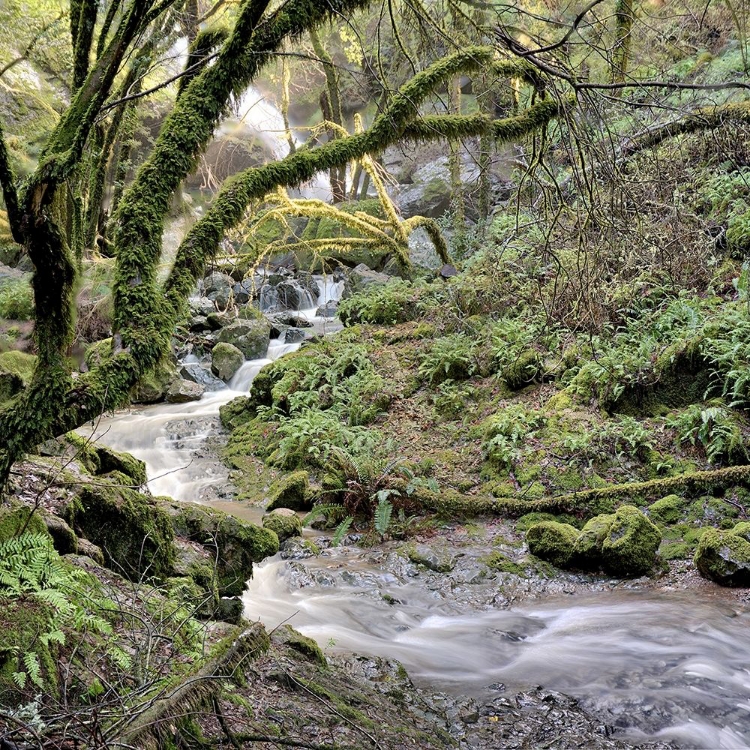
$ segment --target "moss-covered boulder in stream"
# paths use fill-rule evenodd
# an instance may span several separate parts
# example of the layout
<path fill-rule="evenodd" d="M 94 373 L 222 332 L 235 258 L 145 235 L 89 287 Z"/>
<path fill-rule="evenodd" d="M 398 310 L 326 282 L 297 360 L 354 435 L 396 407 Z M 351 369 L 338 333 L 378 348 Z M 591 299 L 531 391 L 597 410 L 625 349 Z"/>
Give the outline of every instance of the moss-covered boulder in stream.
<path fill-rule="evenodd" d="M 218 592 L 222 596 L 236 596 L 242 594 L 246 582 L 252 575 L 252 565 L 274 554 L 279 550 L 279 539 L 274 532 L 243 521 L 235 517 L 209 507 L 190 503 L 176 503 L 167 498 L 158 498 L 162 508 L 169 516 L 175 534 L 201 544 L 215 554 Z"/>
<path fill-rule="evenodd" d="M 627 577 L 643 575 L 649 572 L 655 565 L 657 553 L 662 538 L 659 530 L 636 506 L 624 505 L 616 510 L 608 533 L 602 544 L 602 565 L 605 571 L 613 575 Z"/>
<path fill-rule="evenodd" d="M 544 521 L 531 526 L 526 533 L 526 541 L 532 554 L 559 567 L 566 567 L 570 562 L 579 533 L 576 528 L 567 524 L 551 521 Z"/>
<path fill-rule="evenodd" d="M 273 531 L 278 537 L 280 542 L 295 536 L 300 536 L 302 532 L 302 524 L 300 519 L 294 511 L 286 508 L 279 508 L 274 510 L 263 518 L 263 528 Z"/>
<path fill-rule="evenodd" d="M 695 565 L 702 576 L 723 586 L 738 587 L 750 587 L 750 523 L 744 522 L 727 531 L 709 528 L 701 536 L 694 558 Z"/>
<path fill-rule="evenodd" d="M 312 499 L 309 486 L 309 475 L 307 471 L 301 470 L 290 473 L 278 480 L 270 489 L 270 501 L 267 507 L 269 512 L 279 508 L 286 508 L 297 511 L 308 510 L 312 507 Z"/>
<path fill-rule="evenodd" d="M 174 536 L 169 516 L 160 503 L 153 498 L 139 493 L 129 488 L 133 479 L 119 472 L 111 472 L 94 484 L 84 486 L 76 499 L 69 503 L 65 511 L 66 520 L 71 524 L 78 535 L 84 537 L 100 547 L 108 566 L 132 580 L 139 580 L 152 578 L 163 579 L 171 575 L 174 567 L 175 553 L 173 542 Z"/>
<path fill-rule="evenodd" d="M 212 373 L 227 383 L 233 377 L 243 364 L 245 360 L 243 353 L 235 346 L 229 343 L 220 342 L 216 344 L 212 351 L 212 360 L 211 367 Z"/>

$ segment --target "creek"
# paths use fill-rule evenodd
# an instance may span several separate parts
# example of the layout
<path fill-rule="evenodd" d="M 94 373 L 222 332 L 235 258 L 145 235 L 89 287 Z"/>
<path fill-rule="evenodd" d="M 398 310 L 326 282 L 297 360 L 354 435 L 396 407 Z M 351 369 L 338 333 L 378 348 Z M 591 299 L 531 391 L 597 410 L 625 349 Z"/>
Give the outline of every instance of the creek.
<path fill-rule="evenodd" d="M 750 744 L 750 613 L 717 591 L 714 596 L 674 591 L 609 591 L 540 600 L 518 607 L 467 606 L 412 572 L 401 576 L 375 563 L 357 546 L 324 550 L 320 556 L 300 562 L 275 557 L 257 566 L 244 596 L 245 616 L 272 628 L 286 620 L 327 649 L 352 651 L 400 660 L 418 686 L 478 698 L 539 685 L 572 695 L 618 729 L 621 737 L 638 741 L 654 739 L 674 741 L 678 746 L 694 748 L 747 748 Z M 211 441 L 221 444 L 218 407 L 248 390 L 254 376 L 265 365 L 300 345 L 271 342 L 266 359 L 245 363 L 226 389 L 205 394 L 198 402 L 177 405 L 163 404 L 123 411 L 98 423 L 95 438 L 119 450 L 127 451 L 146 462 L 151 492 L 184 501 L 204 502 L 259 524 L 263 509 L 246 507 L 232 500 L 227 471 L 209 448 Z M 323 334 L 339 327 L 330 319 L 316 318 L 314 308 L 300 312 Z M 320 280 L 320 303 L 340 295 L 340 286 Z"/>

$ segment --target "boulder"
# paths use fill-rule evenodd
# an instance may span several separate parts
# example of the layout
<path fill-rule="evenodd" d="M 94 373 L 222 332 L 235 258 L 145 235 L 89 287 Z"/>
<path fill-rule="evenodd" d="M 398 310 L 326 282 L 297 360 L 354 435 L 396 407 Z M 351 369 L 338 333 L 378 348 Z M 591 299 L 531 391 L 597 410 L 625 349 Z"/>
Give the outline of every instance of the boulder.
<path fill-rule="evenodd" d="M 582 568 L 596 570 L 601 566 L 602 556 L 602 547 L 615 519 L 615 514 L 603 514 L 590 519 L 583 528 L 575 543 L 573 558 L 575 565 Z"/>
<path fill-rule="evenodd" d="M 215 561 L 218 592 L 221 596 L 238 596 L 244 591 L 246 581 L 252 576 L 252 565 L 278 552 L 280 542 L 274 532 L 243 521 L 235 517 L 203 505 L 173 502 L 168 498 L 162 498 L 162 506 L 169 515 L 174 533 L 202 545 L 211 552 Z"/>
<path fill-rule="evenodd" d="M 349 272 L 346 280 L 342 297 L 346 299 L 370 286 L 387 284 L 391 277 L 387 274 L 374 271 L 364 264 L 360 264 Z"/>
<path fill-rule="evenodd" d="M 649 516 L 657 522 L 667 524 L 673 524 L 680 520 L 683 514 L 687 504 L 685 500 L 677 495 L 669 495 L 655 502 L 648 507 Z"/>
<path fill-rule="evenodd" d="M 305 330 L 298 328 L 289 328 L 284 331 L 283 341 L 287 344 L 299 343 L 309 338 L 310 334 Z"/>
<path fill-rule="evenodd" d="M 294 511 L 286 508 L 279 508 L 274 510 L 263 518 L 263 528 L 269 529 L 275 532 L 281 542 L 293 537 L 302 535 L 302 527 L 301 520 Z"/>
<path fill-rule="evenodd" d="M 229 275 L 219 272 L 213 272 L 204 278 L 203 285 L 205 297 L 213 302 L 219 308 L 226 308 L 231 300 L 235 281 Z"/>
<path fill-rule="evenodd" d="M 235 321 L 237 318 L 236 314 L 232 311 L 215 311 L 208 314 L 206 320 L 210 330 L 219 330 Z"/>
<path fill-rule="evenodd" d="M 242 351 L 232 344 L 221 342 L 216 345 L 212 351 L 212 355 L 211 372 L 223 381 L 228 382 L 236 373 L 240 368 L 244 362 L 245 358 Z"/>
<path fill-rule="evenodd" d="M 246 360 L 260 359 L 266 355 L 270 338 L 271 325 L 266 320 L 239 320 L 220 330 L 217 342 L 231 344 L 241 351 Z"/>
<path fill-rule="evenodd" d="M 36 356 L 18 351 L 0 352 L 0 402 L 7 400 L 21 392 L 31 379 L 36 362 Z"/>
<path fill-rule="evenodd" d="M 331 318 L 335 317 L 337 313 L 338 302 L 334 300 L 330 300 L 317 308 L 316 313 L 317 317 Z"/>
<path fill-rule="evenodd" d="M 295 279 L 289 279 L 281 282 L 275 287 L 278 301 L 278 306 L 282 309 L 293 310 L 308 309 L 313 307 L 317 298 L 317 290 L 314 296 Z"/>
<path fill-rule="evenodd" d="M 579 533 L 576 528 L 567 524 L 551 521 L 545 521 L 531 526 L 526 533 L 526 540 L 530 552 L 537 557 L 559 567 L 566 567 L 570 562 Z"/>
<path fill-rule="evenodd" d="M 273 484 L 270 490 L 270 501 L 267 507 L 267 511 L 272 511 L 278 508 L 287 508 L 295 511 L 310 510 L 312 503 L 309 488 L 309 476 L 307 471 L 301 470 L 290 473 Z"/>
<path fill-rule="evenodd" d="M 185 403 L 198 400 L 201 398 L 205 390 L 204 386 L 192 381 L 181 378 L 176 378 L 168 386 L 165 396 L 165 400 L 170 403 Z"/>
<path fill-rule="evenodd" d="M 205 297 L 195 297 L 190 299 L 189 303 L 190 309 L 194 314 L 205 318 L 211 313 L 216 311 L 216 306 L 213 301 Z"/>
<path fill-rule="evenodd" d="M 145 578 L 164 579 L 172 574 L 175 560 L 174 537 L 169 516 L 155 499 L 128 488 L 129 478 L 118 472 L 113 472 L 95 484 L 83 486 L 79 495 L 67 505 L 64 512 L 65 518 L 79 536 L 85 538 L 100 548 L 109 567 L 132 580 L 139 581 Z"/>
<path fill-rule="evenodd" d="M 724 586 L 735 587 L 750 587 L 750 524 L 746 522 L 736 525 L 732 530 L 726 531 L 710 528 L 701 535 L 694 558 L 694 563 L 702 576 Z"/>
<path fill-rule="evenodd" d="M 213 391 L 225 389 L 225 383 L 209 370 L 198 363 L 189 363 L 181 367 L 180 374 L 184 379 L 194 382 L 202 386 L 207 391 Z M 230 345 L 221 345 L 225 347 Z"/>
<path fill-rule="evenodd" d="M 661 534 L 658 528 L 639 510 L 635 506 L 623 505 L 617 509 L 608 533 L 602 544 L 602 564 L 605 571 L 613 575 L 627 577 L 644 575 L 650 571 L 654 566 L 658 549 L 661 542 Z"/>

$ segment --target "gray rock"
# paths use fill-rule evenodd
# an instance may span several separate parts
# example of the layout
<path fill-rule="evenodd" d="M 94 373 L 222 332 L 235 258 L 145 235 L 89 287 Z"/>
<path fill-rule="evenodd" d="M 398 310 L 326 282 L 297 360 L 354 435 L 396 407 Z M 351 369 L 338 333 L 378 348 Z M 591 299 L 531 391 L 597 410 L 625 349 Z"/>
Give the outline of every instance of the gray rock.
<path fill-rule="evenodd" d="M 195 315 L 189 320 L 188 325 L 188 330 L 191 332 L 202 332 L 206 331 L 211 330 L 211 326 L 208 324 L 207 317 L 202 315 Z"/>
<path fill-rule="evenodd" d="M 216 311 L 216 306 L 213 301 L 205 297 L 195 297 L 190 299 L 189 305 L 191 310 L 197 315 L 205 317 L 209 314 Z"/>
<path fill-rule="evenodd" d="M 284 333 L 284 342 L 288 344 L 297 343 L 301 342 L 310 337 L 309 333 L 299 328 L 288 328 Z"/>
<path fill-rule="evenodd" d="M 282 544 L 280 553 L 283 560 L 298 560 L 310 558 L 318 554 L 319 550 L 315 544 L 309 540 L 298 537 L 293 537 L 288 539 Z"/>
<path fill-rule="evenodd" d="M 332 318 L 336 316 L 337 312 L 338 303 L 334 300 L 330 300 L 323 305 L 319 306 L 316 311 L 317 317 Z"/>
<path fill-rule="evenodd" d="M 105 560 L 101 548 L 87 539 L 81 538 L 78 539 L 77 550 L 78 554 L 86 556 L 90 558 L 99 564 L 104 566 Z"/>
<path fill-rule="evenodd" d="M 207 324 L 211 330 L 218 330 L 232 323 L 238 317 L 231 311 L 217 311 L 210 313 L 207 317 Z"/>
<path fill-rule="evenodd" d="M 211 370 L 213 374 L 225 381 L 229 381 L 236 373 L 243 364 L 245 359 L 242 351 L 232 344 L 222 342 L 217 344 L 212 351 L 212 359 Z"/>
<path fill-rule="evenodd" d="M 177 378 L 170 383 L 165 394 L 165 400 L 170 403 L 184 403 L 200 399 L 205 390 L 203 386 L 197 383 L 181 378 Z"/>
<path fill-rule="evenodd" d="M 413 563 L 424 566 L 433 571 L 443 573 L 449 572 L 455 567 L 456 559 L 448 550 L 434 548 L 422 544 L 418 545 L 407 547 L 407 554 L 409 558 Z"/>
<path fill-rule="evenodd" d="M 206 391 L 214 391 L 223 389 L 226 385 L 205 367 L 197 363 L 191 363 L 182 366 L 180 370 L 180 375 L 185 379 L 202 385 Z"/>
<path fill-rule="evenodd" d="M 385 285 L 392 278 L 388 275 L 374 271 L 365 265 L 361 264 L 350 271 L 346 280 L 343 294 L 343 298 L 347 298 L 371 285 Z"/>
<path fill-rule="evenodd" d="M 270 338 L 271 324 L 264 320 L 239 320 L 222 329 L 218 337 L 218 342 L 231 344 L 241 351 L 246 360 L 260 359 L 266 355 Z"/>
<path fill-rule="evenodd" d="M 216 303 L 219 308 L 224 308 L 228 305 L 231 298 L 235 281 L 229 275 L 219 272 L 214 272 L 205 278 L 203 284 L 205 296 L 210 300 Z"/>

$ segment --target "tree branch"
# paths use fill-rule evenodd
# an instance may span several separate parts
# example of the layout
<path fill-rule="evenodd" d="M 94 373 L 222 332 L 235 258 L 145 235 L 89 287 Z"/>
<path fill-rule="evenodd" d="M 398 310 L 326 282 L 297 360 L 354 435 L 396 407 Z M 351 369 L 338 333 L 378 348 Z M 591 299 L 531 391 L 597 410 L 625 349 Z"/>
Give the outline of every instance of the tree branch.
<path fill-rule="evenodd" d="M 18 197 L 15 184 L 15 178 L 11 167 L 1 121 L 0 123 L 0 186 L 2 189 L 8 217 L 9 224 L 14 241 L 20 244 L 23 244 L 23 234 L 21 230 L 21 220 L 18 201 Z"/>

